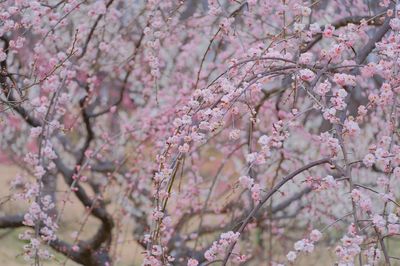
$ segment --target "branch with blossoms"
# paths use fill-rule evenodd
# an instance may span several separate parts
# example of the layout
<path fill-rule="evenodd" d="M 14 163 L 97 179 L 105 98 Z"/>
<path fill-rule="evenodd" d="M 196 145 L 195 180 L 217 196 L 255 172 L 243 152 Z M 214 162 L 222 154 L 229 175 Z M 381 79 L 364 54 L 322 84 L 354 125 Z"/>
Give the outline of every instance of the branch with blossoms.
<path fill-rule="evenodd" d="M 322 159 L 308 164 L 285 177 L 261 199 L 261 201 L 250 211 L 248 215 L 241 224 L 241 225 L 237 232 L 240 235 L 244 230 L 250 221 L 257 213 L 260 209 L 267 201 L 270 198 L 285 184 L 296 176 L 304 171 L 308 170 L 308 169 L 321 164 L 329 163 L 331 159 Z M 227 250 L 227 254 L 223 260 L 223 265 L 227 265 L 226 264 L 229 258 L 232 253 L 232 251 L 236 244 L 236 240 L 232 241 Z"/>

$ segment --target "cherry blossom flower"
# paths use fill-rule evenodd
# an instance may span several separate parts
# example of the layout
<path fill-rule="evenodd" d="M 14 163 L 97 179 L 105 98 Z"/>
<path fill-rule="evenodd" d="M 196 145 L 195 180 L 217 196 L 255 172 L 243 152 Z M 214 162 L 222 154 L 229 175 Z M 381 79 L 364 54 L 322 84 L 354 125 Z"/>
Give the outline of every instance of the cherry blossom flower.
<path fill-rule="evenodd" d="M 375 156 L 372 154 L 370 153 L 368 154 L 364 157 L 363 162 L 367 167 L 371 167 L 375 162 Z"/>
<path fill-rule="evenodd" d="M 315 229 L 310 233 L 310 238 L 311 240 L 316 242 L 320 240 L 322 236 L 321 232 Z"/>
<path fill-rule="evenodd" d="M 240 130 L 235 129 L 233 130 L 229 133 L 229 138 L 232 140 L 236 140 L 240 138 Z"/>
<path fill-rule="evenodd" d="M 327 80 L 323 81 L 325 82 L 320 83 L 313 89 L 315 93 L 321 96 L 325 96 L 330 90 L 331 89 L 331 85 L 329 81 Z"/>
<path fill-rule="evenodd" d="M 252 185 L 253 187 L 254 181 L 254 180 L 248 176 L 241 176 L 240 178 L 239 176 L 239 181 L 242 187 L 247 189 L 251 189 Z"/>
<path fill-rule="evenodd" d="M 323 30 L 323 35 L 325 38 L 329 38 L 333 36 L 335 28 L 334 26 L 330 25 L 326 25 L 324 31 Z"/>
<path fill-rule="evenodd" d="M 197 260 L 195 259 L 191 259 L 191 257 L 188 261 L 187 266 L 197 266 L 199 264 Z"/>
<path fill-rule="evenodd" d="M 291 262 L 294 262 L 297 256 L 296 253 L 297 252 L 291 251 L 286 255 L 287 259 Z"/>
<path fill-rule="evenodd" d="M 299 73 L 300 75 L 300 79 L 303 79 L 301 80 L 309 82 L 312 81 L 315 77 L 315 73 L 309 69 L 302 69 L 302 71 L 301 69 Z"/>

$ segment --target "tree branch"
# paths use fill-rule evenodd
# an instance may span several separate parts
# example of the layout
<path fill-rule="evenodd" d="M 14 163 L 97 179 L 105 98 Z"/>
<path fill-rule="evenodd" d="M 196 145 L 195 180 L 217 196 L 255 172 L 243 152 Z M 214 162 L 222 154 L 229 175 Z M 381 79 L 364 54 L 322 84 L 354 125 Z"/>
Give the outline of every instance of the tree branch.
<path fill-rule="evenodd" d="M 259 210 L 267 200 L 273 196 L 282 186 L 299 174 L 315 166 L 328 163 L 331 163 L 331 159 L 327 158 L 325 158 L 320 160 L 312 162 L 302 167 L 283 178 L 281 181 L 264 196 L 260 203 L 253 208 L 243 222 L 241 226 L 237 232 L 242 233 L 252 218 L 256 215 Z M 223 260 L 222 266 L 223 265 L 227 265 L 226 264 L 229 258 L 232 253 L 232 251 L 237 242 L 236 240 L 229 245 L 227 254 L 226 255 Z"/>

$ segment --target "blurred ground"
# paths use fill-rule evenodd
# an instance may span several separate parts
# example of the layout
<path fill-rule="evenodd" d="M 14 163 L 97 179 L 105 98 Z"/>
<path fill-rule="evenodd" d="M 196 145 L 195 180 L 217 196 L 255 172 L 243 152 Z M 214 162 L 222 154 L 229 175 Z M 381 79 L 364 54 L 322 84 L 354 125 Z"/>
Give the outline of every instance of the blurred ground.
<path fill-rule="evenodd" d="M 27 265 L 22 256 L 24 242 L 18 239 L 18 235 L 26 229 L 21 228 L 16 230 L 0 230 L 0 266 L 4 265 L 8 266 Z M 82 218 L 83 208 L 76 199 L 72 203 L 67 203 L 63 217 L 63 221 L 60 226 L 59 235 L 64 239 L 68 241 L 72 241 L 71 232 L 78 230 L 80 222 Z M 121 259 L 114 265 L 125 266 L 136 266 L 141 265 L 142 251 L 138 245 L 131 241 L 130 227 L 124 237 L 123 242 L 119 245 L 118 252 Z M 316 252 L 307 256 L 301 255 L 294 265 L 306 266 L 321 265 L 334 265 L 335 257 L 331 248 L 325 247 L 322 244 L 317 247 Z M 9 190 L 9 184 L 18 172 L 18 169 L 7 166 L 0 166 L 0 195 L 1 201 L 10 194 Z M 0 205 L 0 215 L 13 214 L 21 213 L 27 206 L 19 202 L 13 201 L 9 201 L 4 204 Z M 97 229 L 98 222 L 94 219 L 89 219 L 85 227 L 83 238 L 88 237 Z M 72 266 L 77 264 L 71 261 L 66 261 L 65 257 L 56 254 L 56 262 L 46 263 L 44 265 L 65 265 Z M 400 252 L 400 243 L 394 243 L 389 247 L 395 254 Z M 67 187 L 60 181 L 59 186 L 59 193 L 63 193 Z M 282 260 L 285 253 L 283 250 L 273 250 L 274 254 L 282 254 Z M 260 264 L 249 263 L 248 265 L 253 265 L 257 266 Z M 400 265 L 400 263 L 395 262 L 391 265 Z M 267 262 L 263 265 L 267 266 Z"/>
<path fill-rule="evenodd" d="M 18 235 L 26 229 L 23 228 L 13 230 L 0 230 L 0 266 L 27 265 L 22 256 L 24 242 L 18 239 Z M 73 200 L 73 202 L 66 205 L 59 231 L 59 235 L 64 239 L 71 242 L 72 238 L 71 233 L 78 230 L 80 223 L 83 219 L 83 208 L 77 200 Z M 130 235 L 129 231 L 124 242 L 127 244 L 120 244 L 117 252 L 121 254 L 121 260 L 117 265 L 125 266 L 132 265 L 140 265 L 142 251 L 139 246 L 129 241 Z M 4 198 L 10 195 L 9 187 L 10 181 L 18 174 L 18 169 L 8 166 L 0 165 L 0 202 L 3 202 Z M 8 201 L 0 206 L 0 215 L 15 214 L 21 213 L 25 210 L 27 205 L 16 201 Z M 84 228 L 83 238 L 91 236 L 95 231 L 99 223 L 96 219 L 90 217 Z M 64 265 L 65 257 L 55 254 L 59 263 L 48 263 L 45 265 Z M 58 185 L 59 193 L 64 193 L 67 188 L 61 179 Z M 69 260 L 65 265 L 72 266 L 77 264 Z"/>

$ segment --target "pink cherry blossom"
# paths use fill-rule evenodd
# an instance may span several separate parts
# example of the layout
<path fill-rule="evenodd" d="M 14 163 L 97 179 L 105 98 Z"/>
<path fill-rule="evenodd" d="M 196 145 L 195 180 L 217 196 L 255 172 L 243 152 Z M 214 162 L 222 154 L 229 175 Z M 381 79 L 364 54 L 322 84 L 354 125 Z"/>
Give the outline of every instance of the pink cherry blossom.
<path fill-rule="evenodd" d="M 195 259 L 191 259 L 191 257 L 188 261 L 187 266 L 197 266 L 199 264 L 197 260 Z"/>
<path fill-rule="evenodd" d="M 303 69 L 299 71 L 300 75 L 300 79 L 302 79 L 302 80 L 310 82 L 311 81 L 315 78 L 315 73 L 309 69 Z"/>
<path fill-rule="evenodd" d="M 332 37 L 335 29 L 335 27 L 331 25 L 326 25 L 324 30 L 323 32 L 323 36 L 326 38 L 328 38 Z"/>
<path fill-rule="evenodd" d="M 312 241 L 316 241 L 315 242 L 320 240 L 322 236 L 321 232 L 315 229 L 310 233 L 310 238 Z"/>
<path fill-rule="evenodd" d="M 144 265 L 273 265 L 294 264 L 298 256 L 304 265 L 320 265 L 321 251 L 332 250 L 337 256 L 323 258 L 322 264 L 353 265 L 361 260 L 364 265 L 394 265 L 396 261 L 392 243 L 399 234 L 400 139 L 399 135 L 400 91 L 400 7 L 396 1 L 302 1 L 298 0 L 264 1 L 205 0 L 201 1 L 144 0 L 49 1 L 27 0 L 1 0 L 0 6 L 0 170 L 6 195 L 1 200 L 0 230 L 19 230 L 19 242 L 10 244 L 8 238 L 2 239 L 11 258 L 22 257 L 28 265 L 57 264 L 59 259 L 85 265 L 123 265 L 131 263 L 120 251 L 140 249 L 133 262 Z M 5 265 L 15 263 L 1 257 Z"/>
<path fill-rule="evenodd" d="M 288 260 L 288 261 L 293 262 L 295 261 L 296 257 L 297 257 L 296 252 L 292 251 L 290 251 L 286 256 Z"/>

